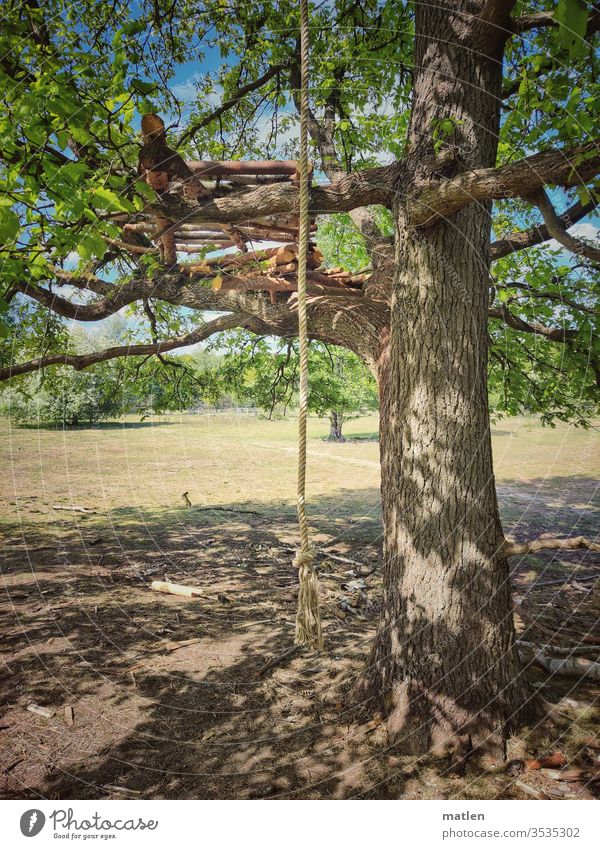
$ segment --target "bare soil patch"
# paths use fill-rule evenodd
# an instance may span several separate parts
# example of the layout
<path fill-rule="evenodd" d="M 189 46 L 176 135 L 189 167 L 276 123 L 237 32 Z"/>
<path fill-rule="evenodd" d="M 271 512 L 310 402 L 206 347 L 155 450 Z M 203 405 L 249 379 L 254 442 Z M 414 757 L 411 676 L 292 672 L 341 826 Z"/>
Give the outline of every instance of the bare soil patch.
<path fill-rule="evenodd" d="M 518 775 L 474 757 L 458 767 L 449 760 L 399 758 L 388 745 L 383 722 L 364 721 L 346 707 L 346 692 L 367 659 L 382 590 L 376 444 L 327 445 L 320 440 L 326 426 L 312 422 L 310 489 L 313 537 L 318 548 L 327 652 L 284 654 L 292 647 L 297 581 L 291 562 L 297 535 L 293 509 L 294 423 L 174 422 L 155 427 L 69 432 L 12 429 L 6 439 L 0 642 L 3 654 L 0 735 L 0 792 L 6 798 L 526 798 L 523 783 L 552 798 L 591 798 L 600 786 L 589 781 L 556 781 L 537 771 Z M 593 441 L 555 443 L 545 449 L 550 476 L 539 475 L 542 459 L 514 428 L 495 438 L 500 480 L 498 488 L 506 530 L 521 539 L 547 532 L 594 536 L 598 526 Z M 546 553 L 514 560 L 514 594 L 527 618 L 516 619 L 525 640 L 542 640 L 548 628 L 559 642 L 566 631 L 599 636 L 600 581 L 586 580 L 600 572 L 600 557 L 587 551 Z M 546 717 L 510 741 L 509 758 L 520 759 L 561 751 L 570 767 L 589 771 L 600 752 L 589 745 L 598 734 L 598 688 L 572 678 L 556 678 L 531 665 L 527 674 L 546 702 Z M 154 578 L 199 586 L 199 600 L 154 593 L 148 586 Z M 506 442 L 517 457 L 512 478 L 507 477 Z M 356 422 L 356 432 L 369 432 L 369 423 Z M 34 703 L 52 716 L 30 712 Z M 180 499 L 189 490 L 192 508 Z M 537 442 L 547 433 L 533 429 Z"/>

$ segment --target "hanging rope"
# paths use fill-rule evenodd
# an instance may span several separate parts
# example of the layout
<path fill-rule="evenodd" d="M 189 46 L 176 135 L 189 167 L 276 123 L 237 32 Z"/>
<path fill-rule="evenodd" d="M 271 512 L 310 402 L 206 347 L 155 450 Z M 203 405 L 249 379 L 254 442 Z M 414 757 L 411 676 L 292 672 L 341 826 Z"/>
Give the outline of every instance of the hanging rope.
<path fill-rule="evenodd" d="M 306 305 L 306 277 L 309 231 L 308 101 L 308 54 L 309 38 L 308 15 L 308 0 L 300 0 L 301 62 L 301 84 L 299 180 L 300 184 L 299 214 L 298 287 L 298 313 L 300 357 L 299 431 L 297 493 L 297 504 L 300 538 L 300 547 L 293 562 L 299 572 L 299 592 L 296 624 L 295 643 L 299 645 L 309 645 L 317 649 L 323 648 L 323 641 L 319 608 L 318 585 L 314 564 L 314 553 L 310 546 L 305 506 L 306 450 L 308 403 L 308 339 Z"/>

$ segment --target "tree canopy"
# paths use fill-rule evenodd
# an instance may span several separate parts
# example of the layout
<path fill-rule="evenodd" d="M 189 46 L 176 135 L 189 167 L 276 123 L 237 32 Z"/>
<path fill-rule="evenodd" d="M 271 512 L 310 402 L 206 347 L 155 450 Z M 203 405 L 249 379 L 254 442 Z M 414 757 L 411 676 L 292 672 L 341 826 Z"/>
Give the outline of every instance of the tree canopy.
<path fill-rule="evenodd" d="M 186 158 L 203 159 L 292 157 L 296 154 L 298 65 L 297 9 L 295 2 L 249 4 L 232 2 L 111 4 L 90 0 L 75 4 L 28 1 L 5 6 L 0 71 L 5 109 L 0 120 L 0 230 L 4 319 L 3 377 L 57 362 L 84 368 L 95 360 L 69 360 L 64 325 L 70 321 L 96 321 L 123 310 L 135 320 L 129 344 L 99 357 L 137 354 L 131 343 L 146 345 L 145 354 L 187 344 L 230 326 L 287 336 L 294 333 L 291 314 L 257 307 L 257 297 L 184 285 L 162 270 L 153 244 L 125 245 L 120 222 L 158 200 L 137 174 L 140 115 L 159 111 L 167 118 L 169 143 Z M 457 169 L 452 155 L 460 145 L 461 128 L 444 119 L 431 126 L 432 152 L 440 158 L 441 184 L 414 191 L 414 223 L 426 225 L 477 198 L 494 198 L 490 321 L 492 398 L 498 411 L 534 410 L 546 416 L 586 423 L 595 410 L 600 369 L 597 338 L 598 250 L 594 243 L 598 160 L 593 107 L 598 88 L 592 57 L 599 12 L 585 3 L 563 1 L 516 5 L 506 49 L 504 96 L 496 174 Z M 313 208 L 331 214 L 320 221 L 318 240 L 328 262 L 356 270 L 381 266 L 393 237 L 388 208 L 401 188 L 407 163 L 406 136 L 412 98 L 414 18 L 412 3 L 374 0 L 316 5 L 311 10 L 311 135 L 319 182 L 330 179 L 330 188 L 313 191 Z M 289 192 L 269 188 L 204 205 L 196 213 L 234 219 L 277 203 L 281 209 L 294 207 Z M 313 337 L 363 350 L 342 328 L 333 338 L 321 329 L 336 308 L 325 299 L 311 305 Z M 204 309 L 226 313 L 217 323 L 203 320 Z M 564 228 L 583 220 L 575 236 Z"/>
<path fill-rule="evenodd" d="M 295 339 L 272 344 L 269 339 L 239 331 L 214 337 L 213 343 L 224 356 L 213 374 L 221 391 L 230 391 L 237 399 L 266 410 L 269 416 L 284 414 L 298 406 L 299 372 L 299 351 Z M 339 439 L 344 418 L 351 418 L 377 409 L 378 402 L 376 381 L 365 365 L 355 354 L 343 348 L 312 342 L 309 349 L 309 367 L 311 379 L 309 387 L 308 410 L 321 417 L 329 416 L 339 423 Z"/>
<path fill-rule="evenodd" d="M 2 349 L 6 376 L 17 373 L 14 361 L 67 356 L 65 321 L 99 319 L 122 308 L 136 318 L 136 330 L 119 353 L 133 355 L 132 343 L 173 339 L 174 346 L 208 334 L 173 297 L 163 300 L 156 253 L 130 254 L 114 216 L 143 209 L 154 194 L 136 175 L 139 115 L 160 109 L 170 116 L 170 139 L 185 156 L 204 158 L 292 156 L 295 151 L 295 91 L 299 79 L 296 4 L 190 4 L 111 7 L 94 1 L 77 4 L 8 4 L 2 46 L 5 113 L 1 121 L 0 229 L 4 309 L 13 304 L 3 329 L 11 332 Z M 593 177 L 542 201 L 534 196 L 497 198 L 490 332 L 493 343 L 490 370 L 492 398 L 498 411 L 534 410 L 551 422 L 555 417 L 586 423 L 596 407 L 598 372 L 597 323 L 598 249 L 563 229 L 593 211 L 597 184 Z M 311 130 L 319 170 L 331 180 L 402 158 L 411 98 L 412 5 L 387 2 L 312 9 Z M 509 167 L 523 159 L 522 151 L 553 146 L 583 146 L 594 129 L 593 104 L 597 93 L 589 39 L 598 24 L 598 13 L 577 3 L 541 4 L 536 12 L 516 10 L 515 34 L 507 48 L 505 96 L 498 164 Z M 391 224 L 384 211 L 371 210 L 325 218 L 319 231 L 319 244 L 330 262 L 355 270 L 372 265 L 375 246 L 391 239 Z M 431 129 L 435 149 L 447 150 L 459 128 L 440 123 Z M 556 215 L 554 205 L 569 206 L 565 223 Z M 219 297 L 208 297 L 206 306 L 219 306 Z M 89 363 L 65 359 L 78 368 Z M 181 82 L 182 67 L 190 74 Z"/>

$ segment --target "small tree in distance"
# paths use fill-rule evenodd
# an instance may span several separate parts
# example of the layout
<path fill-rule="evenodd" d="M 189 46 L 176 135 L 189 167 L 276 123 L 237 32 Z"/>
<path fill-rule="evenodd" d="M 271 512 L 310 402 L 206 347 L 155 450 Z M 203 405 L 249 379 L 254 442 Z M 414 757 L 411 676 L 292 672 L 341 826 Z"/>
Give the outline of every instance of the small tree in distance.
<path fill-rule="evenodd" d="M 286 413 L 298 405 L 299 355 L 296 340 L 278 340 L 255 336 L 243 330 L 220 339 L 216 344 L 224 347 L 225 353 L 219 372 L 215 375 L 220 393 L 231 392 L 243 403 L 249 403 L 266 411 L 269 418 Z M 328 416 L 330 423 L 329 441 L 344 441 L 342 429 L 345 420 L 378 409 L 377 385 L 372 375 L 360 358 L 347 349 L 312 341 L 309 352 L 309 411 L 320 417 Z"/>
<path fill-rule="evenodd" d="M 377 384 L 366 366 L 355 354 L 344 348 L 316 343 L 312 343 L 309 355 L 310 380 L 309 385 L 309 410 L 320 416 L 329 415 L 330 429 L 328 440 L 333 441 L 345 441 L 342 430 L 344 422 L 348 419 L 376 410 L 378 406 Z"/>

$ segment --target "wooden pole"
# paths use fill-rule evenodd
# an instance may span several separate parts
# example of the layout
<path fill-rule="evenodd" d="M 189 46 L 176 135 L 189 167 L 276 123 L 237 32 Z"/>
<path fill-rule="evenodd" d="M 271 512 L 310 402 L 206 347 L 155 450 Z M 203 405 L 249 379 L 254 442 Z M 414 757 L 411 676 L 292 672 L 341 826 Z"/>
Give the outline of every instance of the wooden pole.
<path fill-rule="evenodd" d="M 192 160 L 185 163 L 198 176 L 205 175 L 208 179 L 230 175 L 295 175 L 297 165 L 295 161 L 278 160 L 256 161 L 202 161 Z"/>

